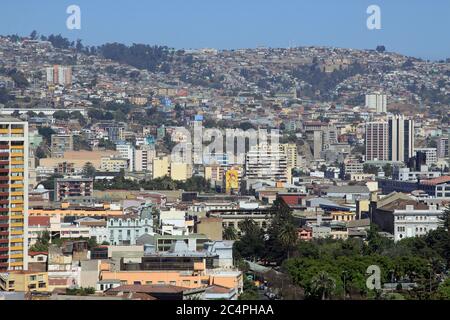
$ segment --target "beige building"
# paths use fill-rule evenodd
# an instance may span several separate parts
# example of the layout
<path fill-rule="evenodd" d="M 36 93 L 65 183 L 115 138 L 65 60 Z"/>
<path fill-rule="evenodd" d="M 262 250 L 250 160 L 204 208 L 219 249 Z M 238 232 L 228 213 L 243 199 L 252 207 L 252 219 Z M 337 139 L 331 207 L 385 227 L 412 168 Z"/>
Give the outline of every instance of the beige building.
<path fill-rule="evenodd" d="M 156 152 L 155 148 L 150 146 L 145 145 L 140 147 L 140 149 L 135 150 L 135 171 L 140 172 L 142 172 L 151 171 L 152 167 L 152 162 L 153 160 L 156 156 Z"/>
<path fill-rule="evenodd" d="M 162 156 L 164 157 L 160 157 L 153 159 L 152 166 L 152 173 L 153 179 L 160 178 L 167 176 L 170 176 L 170 158 L 167 156 Z"/>
<path fill-rule="evenodd" d="M 119 172 L 122 170 L 127 171 L 129 166 L 129 160 L 127 159 L 116 157 L 112 156 L 114 157 L 105 157 L 101 159 L 101 163 L 100 170 L 103 172 Z"/>
<path fill-rule="evenodd" d="M 54 158 L 60 158 L 64 157 L 64 153 L 69 151 L 73 151 L 73 136 L 71 135 L 55 134 L 51 136 L 51 157 Z"/>
<path fill-rule="evenodd" d="M 280 146 L 282 151 L 285 153 L 287 162 L 287 166 L 291 168 L 296 168 L 300 166 L 298 154 L 298 149 L 296 144 L 281 144 Z"/>
<path fill-rule="evenodd" d="M 17 271 L 4 274 L 0 274 L 0 291 L 19 292 L 45 292 L 49 291 L 48 272 L 35 272 Z"/>
<path fill-rule="evenodd" d="M 106 157 L 115 156 L 119 154 L 117 151 L 71 151 L 69 152 L 65 152 L 63 158 L 50 158 L 40 159 L 39 166 L 38 168 L 45 169 L 52 169 L 57 168 L 60 163 L 65 162 L 69 162 L 74 164 L 75 171 L 81 171 L 86 163 L 90 163 L 98 170 L 100 170 L 102 158 Z"/>
<path fill-rule="evenodd" d="M 206 235 L 209 239 L 215 241 L 219 241 L 223 240 L 223 230 L 222 223 L 223 225 L 223 220 L 222 218 L 214 217 L 204 217 L 199 219 L 197 226 L 197 233 Z"/>
<path fill-rule="evenodd" d="M 170 176 L 172 180 L 179 181 L 185 181 L 190 178 L 192 177 L 192 166 L 186 163 L 171 163 L 170 168 Z"/>

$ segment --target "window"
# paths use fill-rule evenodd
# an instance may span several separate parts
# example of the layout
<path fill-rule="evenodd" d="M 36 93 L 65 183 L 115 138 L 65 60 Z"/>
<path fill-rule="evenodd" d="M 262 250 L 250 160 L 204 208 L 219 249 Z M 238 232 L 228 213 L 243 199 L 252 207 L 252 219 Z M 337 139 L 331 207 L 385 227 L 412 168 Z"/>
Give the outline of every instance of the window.
<path fill-rule="evenodd" d="M 190 280 L 183 280 L 182 285 L 183 283 L 183 287 L 190 287 Z"/>

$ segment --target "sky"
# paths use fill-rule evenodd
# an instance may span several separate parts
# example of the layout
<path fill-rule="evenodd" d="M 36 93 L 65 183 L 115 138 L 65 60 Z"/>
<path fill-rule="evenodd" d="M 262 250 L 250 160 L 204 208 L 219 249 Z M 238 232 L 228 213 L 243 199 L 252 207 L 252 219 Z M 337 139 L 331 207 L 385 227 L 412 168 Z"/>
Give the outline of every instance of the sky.
<path fill-rule="evenodd" d="M 415 57 L 434 60 L 450 58 L 450 43 L 449 39 L 450 25 L 450 0 L 235 0 L 53 0 L 2 0 L 0 4 L 0 35 L 12 34 L 29 35 L 33 29 L 40 34 L 60 34 L 73 40 L 82 39 L 85 45 L 99 45 L 107 42 L 138 43 L 165 45 L 178 49 L 203 48 L 231 49 L 259 47 L 322 46 L 362 49 L 374 49 L 378 45 L 385 45 L 387 50 Z M 69 16 L 66 12 L 68 5 L 78 5 L 81 10 L 81 30 L 67 30 L 66 21 Z M 378 5 L 381 10 L 381 30 L 368 30 L 366 22 L 369 15 L 366 11 L 369 5 Z"/>

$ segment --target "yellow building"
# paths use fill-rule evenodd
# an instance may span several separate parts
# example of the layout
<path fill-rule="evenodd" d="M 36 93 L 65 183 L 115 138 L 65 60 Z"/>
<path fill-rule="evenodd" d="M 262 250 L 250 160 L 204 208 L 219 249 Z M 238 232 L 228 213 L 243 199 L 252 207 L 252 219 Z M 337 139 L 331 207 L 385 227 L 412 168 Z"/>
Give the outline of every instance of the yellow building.
<path fill-rule="evenodd" d="M 123 210 L 116 210 L 105 208 L 86 208 L 80 209 L 67 207 L 67 204 L 62 204 L 62 208 L 55 208 L 33 209 L 29 209 L 29 216 L 44 216 L 53 217 L 57 216 L 62 217 L 66 216 L 89 217 L 100 217 L 119 216 L 123 215 Z"/>
<path fill-rule="evenodd" d="M 228 288 L 234 288 L 241 293 L 243 280 L 242 273 L 238 271 L 225 271 L 211 272 L 210 274 L 203 272 L 195 272 L 189 273 L 181 271 L 101 271 L 100 280 L 120 280 L 121 284 L 128 285 L 138 284 L 147 285 L 172 285 L 192 289 L 210 285 L 216 285 Z"/>
<path fill-rule="evenodd" d="M 172 180 L 179 181 L 185 181 L 190 178 L 192 177 L 192 166 L 186 163 L 171 163 L 170 168 L 170 176 Z"/>
<path fill-rule="evenodd" d="M 331 213 L 332 219 L 335 221 L 346 222 L 350 221 L 354 221 L 356 216 L 355 212 L 337 211 Z"/>
<path fill-rule="evenodd" d="M 298 145 L 290 143 L 292 144 L 281 144 L 280 146 L 282 151 L 285 153 L 287 161 L 287 167 L 294 168 L 299 167 L 298 150 L 297 146 Z"/>
<path fill-rule="evenodd" d="M 28 214 L 28 168 L 29 164 L 28 155 L 28 123 L 15 119 L 7 117 L 0 120 L 0 272 L 11 270 L 27 270 L 28 250 L 27 238 Z"/>
<path fill-rule="evenodd" d="M 219 165 L 207 165 L 209 166 L 205 166 L 204 169 L 205 180 L 210 181 L 219 182 L 220 184 L 223 180 L 224 168 Z"/>
<path fill-rule="evenodd" d="M 228 170 L 226 173 L 226 192 L 229 193 L 233 191 L 234 190 L 239 190 L 239 182 L 240 184 L 239 178 L 239 174 L 238 170 L 233 170 Z"/>
<path fill-rule="evenodd" d="M 0 274 L 0 291 L 19 292 L 48 292 L 48 272 L 34 272 L 20 271 L 17 271 L 6 274 Z"/>
<path fill-rule="evenodd" d="M 162 178 L 170 175 L 170 160 L 168 156 L 163 156 L 165 157 L 160 157 L 153 159 L 152 168 L 153 168 L 152 173 L 153 179 Z"/>
<path fill-rule="evenodd" d="M 100 168 L 102 172 L 119 172 L 122 170 L 127 171 L 129 166 L 129 160 L 127 159 L 111 156 L 113 157 L 103 157 L 101 160 L 101 166 Z"/>

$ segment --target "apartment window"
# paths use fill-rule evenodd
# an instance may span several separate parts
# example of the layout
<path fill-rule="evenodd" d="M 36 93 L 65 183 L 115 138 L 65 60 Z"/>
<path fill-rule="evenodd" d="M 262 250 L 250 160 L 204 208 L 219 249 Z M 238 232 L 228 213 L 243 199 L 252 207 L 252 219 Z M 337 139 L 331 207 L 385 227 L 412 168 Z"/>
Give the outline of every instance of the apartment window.
<path fill-rule="evenodd" d="M 183 280 L 182 283 L 183 287 L 189 287 L 190 285 L 190 280 Z"/>

